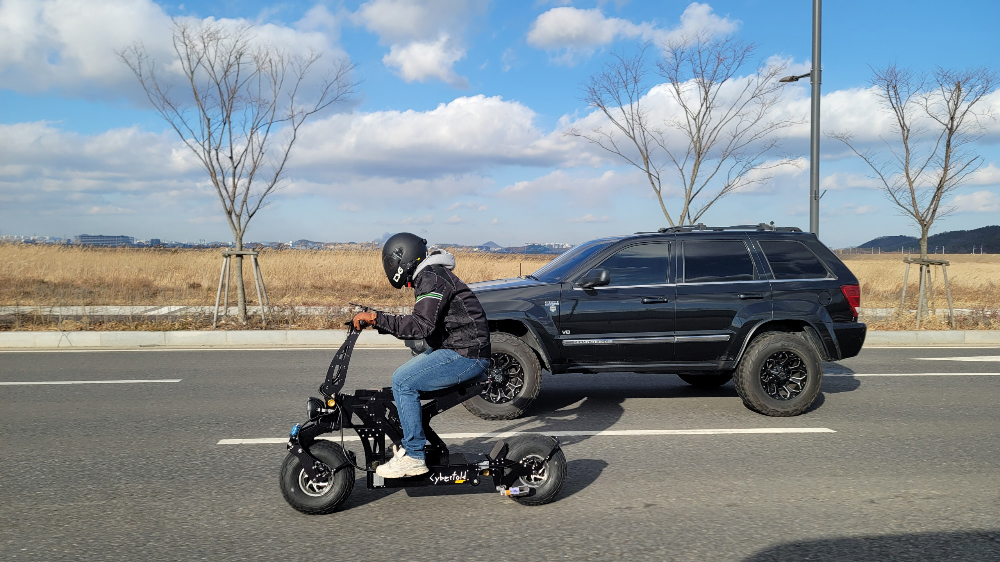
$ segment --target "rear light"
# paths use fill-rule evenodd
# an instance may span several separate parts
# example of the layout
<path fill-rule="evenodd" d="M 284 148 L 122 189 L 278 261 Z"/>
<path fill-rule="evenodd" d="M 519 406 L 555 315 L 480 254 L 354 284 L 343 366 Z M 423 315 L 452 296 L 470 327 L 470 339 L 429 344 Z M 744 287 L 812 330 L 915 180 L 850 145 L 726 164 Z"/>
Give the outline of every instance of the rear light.
<path fill-rule="evenodd" d="M 855 284 L 856 285 L 845 285 L 840 287 L 847 301 L 851 307 L 853 315 L 856 319 L 859 315 L 860 302 L 861 298 L 859 285 Z"/>

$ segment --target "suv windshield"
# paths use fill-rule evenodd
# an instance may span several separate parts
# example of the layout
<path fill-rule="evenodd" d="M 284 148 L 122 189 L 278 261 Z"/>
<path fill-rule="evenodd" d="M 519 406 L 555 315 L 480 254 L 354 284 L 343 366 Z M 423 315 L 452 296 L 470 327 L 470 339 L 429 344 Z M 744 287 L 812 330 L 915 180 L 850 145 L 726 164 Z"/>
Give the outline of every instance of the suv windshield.
<path fill-rule="evenodd" d="M 619 239 L 615 238 L 595 240 L 575 247 L 559 256 L 527 277 L 550 283 L 561 282 L 578 264 Z"/>

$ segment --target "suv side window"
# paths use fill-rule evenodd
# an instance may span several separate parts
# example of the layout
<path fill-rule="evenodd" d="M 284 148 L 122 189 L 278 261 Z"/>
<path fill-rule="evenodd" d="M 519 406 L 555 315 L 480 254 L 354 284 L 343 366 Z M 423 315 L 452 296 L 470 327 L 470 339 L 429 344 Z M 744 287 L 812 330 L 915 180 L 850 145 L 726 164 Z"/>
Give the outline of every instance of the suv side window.
<path fill-rule="evenodd" d="M 819 279 L 828 277 L 828 271 L 816 255 L 801 242 L 789 240 L 759 240 L 759 244 L 769 263 L 775 279 Z"/>
<path fill-rule="evenodd" d="M 755 269 L 753 261 L 745 242 L 738 240 L 695 240 L 684 242 L 683 278 L 685 283 L 728 282 L 737 281 L 751 281 L 755 279 Z"/>
<path fill-rule="evenodd" d="M 597 267 L 607 269 L 610 275 L 610 286 L 661 285 L 667 282 L 669 267 L 670 242 L 654 243 L 638 244 L 626 247 L 605 260 Z"/>

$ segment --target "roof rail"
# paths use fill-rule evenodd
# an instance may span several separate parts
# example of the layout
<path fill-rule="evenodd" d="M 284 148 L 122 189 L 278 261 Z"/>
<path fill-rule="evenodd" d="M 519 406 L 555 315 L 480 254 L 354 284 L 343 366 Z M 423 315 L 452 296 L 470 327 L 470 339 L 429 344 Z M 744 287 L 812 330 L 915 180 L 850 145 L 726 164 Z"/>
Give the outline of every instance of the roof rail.
<path fill-rule="evenodd" d="M 656 231 L 659 233 L 677 233 L 707 231 L 763 231 L 786 232 L 803 232 L 799 227 L 775 227 L 773 221 L 770 223 L 760 223 L 756 225 L 713 226 L 707 226 L 703 223 L 699 223 L 694 225 L 688 225 L 668 227 L 661 228 Z"/>

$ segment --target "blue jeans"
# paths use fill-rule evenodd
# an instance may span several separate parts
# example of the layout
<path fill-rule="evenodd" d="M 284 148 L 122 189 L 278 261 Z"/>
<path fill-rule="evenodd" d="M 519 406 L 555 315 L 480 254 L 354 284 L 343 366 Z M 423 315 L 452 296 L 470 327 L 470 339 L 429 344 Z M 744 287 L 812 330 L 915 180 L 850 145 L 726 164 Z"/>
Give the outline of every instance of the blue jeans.
<path fill-rule="evenodd" d="M 489 359 L 472 359 L 464 357 L 450 349 L 430 349 L 414 357 L 395 371 L 392 378 L 392 388 L 403 432 L 402 446 L 411 458 L 424 460 L 425 434 L 423 428 L 421 407 L 417 392 L 444 389 L 467 381 L 479 379 L 485 372 L 489 364 Z"/>

